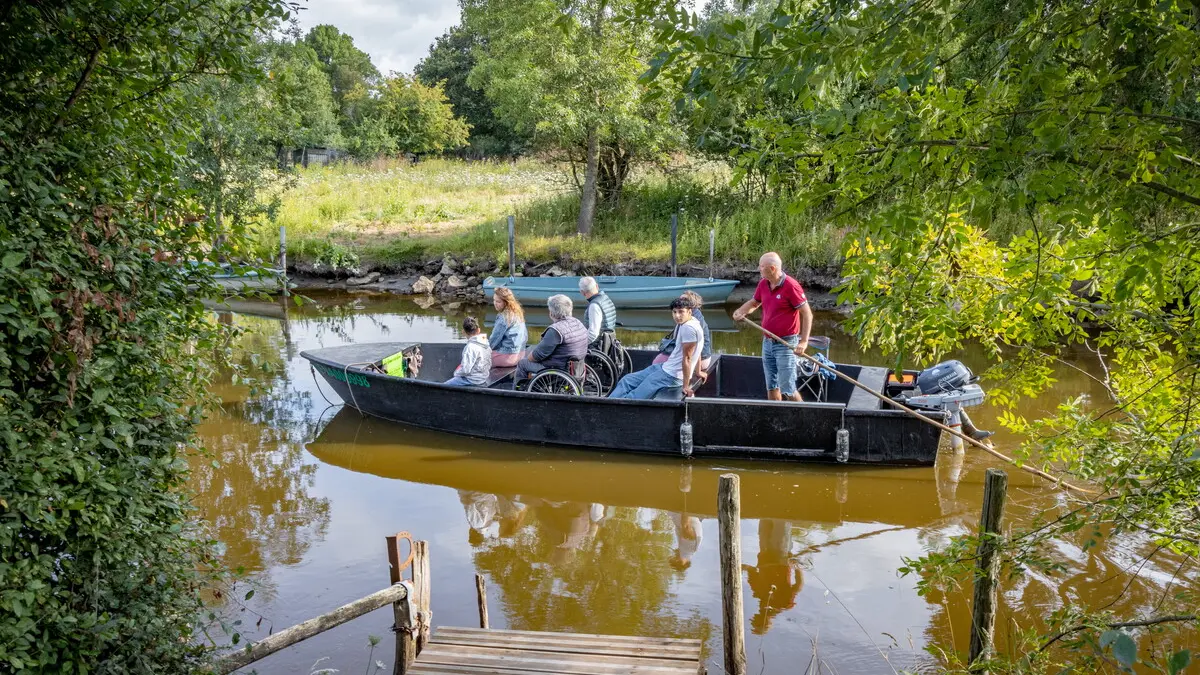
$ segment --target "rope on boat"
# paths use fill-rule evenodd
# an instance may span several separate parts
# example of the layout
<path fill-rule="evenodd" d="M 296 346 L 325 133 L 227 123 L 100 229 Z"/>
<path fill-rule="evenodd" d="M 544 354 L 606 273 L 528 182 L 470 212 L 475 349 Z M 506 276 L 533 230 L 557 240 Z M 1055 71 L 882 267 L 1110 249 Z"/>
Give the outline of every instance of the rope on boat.
<path fill-rule="evenodd" d="M 320 378 L 318 378 L 315 372 L 315 367 L 310 362 L 310 372 L 312 373 L 316 387 L 323 398 L 331 407 L 334 406 L 339 405 L 334 403 L 325 395 L 320 385 Z M 340 405 L 344 405 L 344 403 L 340 404 Z"/>
<path fill-rule="evenodd" d="M 374 362 L 358 362 L 343 365 L 343 372 L 347 388 L 351 396 L 353 407 L 362 414 L 364 413 L 357 404 L 354 392 L 354 385 L 350 384 L 348 369 L 353 366 L 359 366 L 370 365 Z"/>
<path fill-rule="evenodd" d="M 1096 491 L 1080 487 L 1067 482 L 1063 479 L 1033 467 L 1020 464 L 1015 460 L 995 450 L 990 443 L 986 444 L 959 431 L 930 418 L 903 404 L 879 393 L 846 374 L 835 369 L 831 371 L 838 377 L 865 391 L 881 401 L 898 409 L 913 417 L 936 427 L 1018 468 L 1034 475 L 1053 482 L 1069 490 L 1083 494 L 1098 494 Z M 760 331 L 770 339 L 789 347 L 783 339 L 747 318 L 741 320 Z M 820 365 L 815 358 L 807 354 L 798 355 Z"/>

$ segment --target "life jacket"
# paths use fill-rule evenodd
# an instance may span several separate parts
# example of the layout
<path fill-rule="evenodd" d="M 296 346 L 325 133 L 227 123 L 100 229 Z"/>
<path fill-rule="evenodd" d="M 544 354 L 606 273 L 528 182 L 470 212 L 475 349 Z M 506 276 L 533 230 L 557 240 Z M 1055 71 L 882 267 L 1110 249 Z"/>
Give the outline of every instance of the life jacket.
<path fill-rule="evenodd" d="M 596 303 L 600 306 L 603 316 L 601 331 L 615 331 L 617 313 L 615 305 L 605 292 L 601 291 L 588 298 L 588 304 Z"/>
<path fill-rule="evenodd" d="M 548 368 L 566 369 L 568 359 L 574 357 L 582 359 L 586 356 L 588 344 L 587 328 L 582 322 L 572 316 L 553 323 L 549 328 L 555 330 L 560 338 L 560 342 L 549 356 L 540 363 Z"/>

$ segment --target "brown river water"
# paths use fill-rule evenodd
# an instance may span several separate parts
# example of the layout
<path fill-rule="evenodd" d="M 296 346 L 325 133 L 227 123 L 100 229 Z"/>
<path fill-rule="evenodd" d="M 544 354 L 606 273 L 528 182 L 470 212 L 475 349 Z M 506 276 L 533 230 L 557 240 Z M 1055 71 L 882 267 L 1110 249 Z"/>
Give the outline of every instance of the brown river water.
<path fill-rule="evenodd" d="M 854 673 L 935 672 L 938 662 L 926 649 L 934 644 L 967 650 L 970 588 L 951 597 L 919 597 L 915 578 L 898 575 L 904 557 L 914 558 L 977 525 L 985 470 L 999 463 L 980 452 L 943 452 L 935 468 L 869 468 L 788 463 L 685 460 L 527 446 L 460 437 L 364 418 L 316 383 L 301 350 L 352 342 L 458 340 L 463 316 L 494 317 L 490 307 L 426 307 L 389 295 L 308 293 L 315 303 L 298 308 L 257 303 L 244 313 L 218 315 L 249 329 L 237 348 L 239 360 L 273 363 L 277 372 L 256 396 L 227 380 L 214 389 L 225 403 L 199 430 L 213 456 L 194 462 L 193 486 L 200 515 L 211 524 L 230 567 L 244 569 L 246 578 L 217 604 L 225 615 L 241 621 L 242 639 L 255 640 L 379 590 L 389 583 L 384 537 L 404 529 L 430 542 L 434 625 L 477 626 L 474 575 L 486 577 L 491 626 L 495 628 L 701 638 L 710 673 L 722 673 L 719 562 L 715 508 L 718 475 L 733 471 L 741 480 L 746 649 L 751 674 L 815 672 Z M 1171 557 L 1143 562 L 1154 546 L 1138 538 L 1107 539 L 1086 552 L 1081 539 L 1057 541 L 1052 552 L 1066 571 L 1050 577 L 1034 574 L 1005 582 L 997 621 L 998 647 L 1005 651 L 1017 624 L 1029 626 L 1063 605 L 1108 605 L 1121 616 L 1148 616 L 1163 596 L 1195 582 L 1196 570 Z M 326 667 L 344 673 L 375 672 L 378 659 L 392 672 L 391 610 L 384 608 L 269 657 L 242 672 L 307 674 Z M 1062 496 L 1026 473 L 1011 470 L 1007 520 L 1019 524 L 1060 506 Z M 1017 410 L 1028 418 L 1050 410 L 1062 399 L 1083 394 L 1102 402 L 1103 390 L 1082 372 L 1063 366 L 1051 391 Z M 839 315 L 818 312 L 812 334 L 831 336 L 833 360 L 884 365 L 884 355 L 864 352 L 839 326 Z M 717 351 L 756 354 L 761 340 L 755 333 L 737 330 L 721 306 L 706 308 Z M 653 345 L 668 330 L 669 314 L 663 312 L 624 312 L 621 320 L 640 328 L 619 333 L 626 345 Z M 971 410 L 977 425 L 997 430 L 996 445 L 1010 448 L 1020 441 L 994 424 L 998 412 L 986 404 Z M 979 352 L 955 354 L 978 372 L 986 366 Z M 1087 373 L 1099 368 L 1082 350 L 1072 364 Z M 372 652 L 369 636 L 383 638 Z"/>

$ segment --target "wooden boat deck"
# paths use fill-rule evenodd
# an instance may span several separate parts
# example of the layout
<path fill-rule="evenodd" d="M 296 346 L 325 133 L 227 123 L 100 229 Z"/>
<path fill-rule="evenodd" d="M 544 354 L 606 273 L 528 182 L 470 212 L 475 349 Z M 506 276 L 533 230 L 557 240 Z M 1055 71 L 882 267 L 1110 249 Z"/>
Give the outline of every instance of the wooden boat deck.
<path fill-rule="evenodd" d="M 539 673 L 552 673 L 601 675 L 638 674 L 669 675 L 692 675 L 705 672 L 701 660 L 701 640 L 694 639 L 639 637 L 452 627 L 438 627 L 410 670 L 408 675 L 463 675 L 484 672 L 512 675 L 535 675 Z"/>

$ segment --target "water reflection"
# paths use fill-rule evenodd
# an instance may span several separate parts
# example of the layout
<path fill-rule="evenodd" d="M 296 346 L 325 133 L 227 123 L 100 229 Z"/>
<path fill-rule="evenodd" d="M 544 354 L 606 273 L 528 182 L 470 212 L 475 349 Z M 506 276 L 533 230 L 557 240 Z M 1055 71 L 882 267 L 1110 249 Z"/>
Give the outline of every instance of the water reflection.
<path fill-rule="evenodd" d="M 840 672 L 868 673 L 927 668 L 932 662 L 922 648 L 934 642 L 966 648 L 969 592 L 923 598 L 896 571 L 903 557 L 914 557 L 974 528 L 979 516 L 983 471 L 994 463 L 980 453 L 941 453 L 933 468 L 895 469 L 697 461 L 533 447 L 458 437 L 364 418 L 351 409 L 322 417 L 326 406 L 299 349 L 389 339 L 456 340 L 462 316 L 487 309 L 467 306 L 426 308 L 394 296 L 315 294 L 318 302 L 274 317 L 235 317 L 251 329 L 236 358 L 270 360 L 277 372 L 262 395 L 246 400 L 248 389 L 225 383 L 215 389 L 227 405 L 200 430 L 220 465 L 198 462 L 194 478 L 199 505 L 226 545 L 229 564 L 255 570 L 268 589 L 251 603 L 281 628 L 377 590 L 386 573 L 381 537 L 403 528 L 432 543 L 436 623 L 469 626 L 474 619 L 473 573 L 489 577 L 493 625 L 534 630 L 702 637 L 708 654 L 719 659 L 720 594 L 716 518 L 717 477 L 731 470 L 741 477 L 745 595 L 749 654 L 756 673 L 788 673 L 809 662 L 816 639 L 823 659 Z M 1129 535 L 1087 546 L 1091 533 L 1083 532 L 1051 552 L 1062 573 L 1026 576 L 1004 586 L 1001 616 L 1035 624 L 1056 608 L 1108 604 L 1120 615 L 1150 615 L 1163 597 L 1196 583 L 1189 561 L 1165 557 L 1144 564 L 1150 542 Z M 261 674 L 307 672 L 314 660 L 329 655 L 327 666 L 348 672 L 365 664 L 364 636 L 385 634 L 391 617 L 370 617 L 272 657 L 256 667 Z M 1016 527 L 1059 513 L 1054 492 L 1022 474 L 1010 471 L 1009 522 Z M 1053 390 L 1016 411 L 1028 417 L 1049 409 L 1063 396 L 1094 392 L 1095 383 L 1072 369 L 1063 369 Z M 838 329 L 836 315 L 818 315 L 816 332 L 834 335 L 832 358 L 852 362 L 882 362 L 882 356 L 863 352 Z M 729 353 L 756 353 L 761 340 L 749 331 L 716 332 L 714 346 Z M 627 345 L 653 345 L 662 334 L 646 321 L 646 330 L 621 333 Z M 993 427 L 996 411 L 985 406 L 972 415 L 981 426 Z M 978 368 L 982 357 L 969 351 L 958 356 Z M 1017 440 L 1000 432 L 995 442 L 1007 446 Z M 1013 633 L 998 631 L 1001 650 Z"/>

